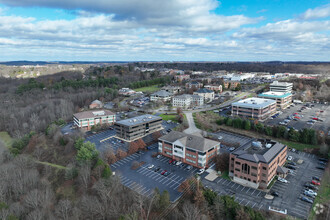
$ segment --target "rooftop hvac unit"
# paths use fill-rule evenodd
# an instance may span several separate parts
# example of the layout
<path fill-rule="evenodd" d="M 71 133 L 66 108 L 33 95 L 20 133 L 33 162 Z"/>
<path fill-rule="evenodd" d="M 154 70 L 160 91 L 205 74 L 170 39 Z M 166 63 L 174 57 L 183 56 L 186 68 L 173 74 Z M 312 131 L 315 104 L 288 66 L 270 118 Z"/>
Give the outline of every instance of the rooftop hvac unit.
<path fill-rule="evenodd" d="M 128 121 L 131 123 L 134 121 L 130 120 Z"/>
<path fill-rule="evenodd" d="M 251 103 L 254 104 L 258 104 L 255 102 Z"/>
<path fill-rule="evenodd" d="M 260 148 L 262 147 L 262 143 L 259 141 L 253 141 L 252 144 L 253 147 Z"/>
<path fill-rule="evenodd" d="M 138 121 L 136 120 L 138 119 L 133 119 L 134 122 Z"/>
<path fill-rule="evenodd" d="M 272 147 L 272 144 L 268 143 L 267 145 L 266 143 L 266 148 L 268 148 L 268 149 Z"/>
<path fill-rule="evenodd" d="M 96 111 L 98 112 L 93 112 L 94 117 L 95 116 L 98 116 L 105 115 L 105 112 L 103 111 Z"/>
<path fill-rule="evenodd" d="M 147 117 L 150 119 L 152 119 L 152 116 Z"/>

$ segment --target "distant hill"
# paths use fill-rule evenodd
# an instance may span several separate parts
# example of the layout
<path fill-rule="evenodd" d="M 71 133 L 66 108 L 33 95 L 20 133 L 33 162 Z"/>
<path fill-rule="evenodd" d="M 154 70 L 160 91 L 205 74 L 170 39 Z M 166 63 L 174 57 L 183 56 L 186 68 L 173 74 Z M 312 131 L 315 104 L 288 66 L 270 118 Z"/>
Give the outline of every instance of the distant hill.
<path fill-rule="evenodd" d="M 116 63 L 129 63 L 125 61 L 96 61 L 98 62 L 90 61 L 48 61 L 50 62 L 44 61 L 28 61 L 22 60 L 24 61 L 14 61 L 0 62 L 0 65 L 14 66 L 31 65 L 41 65 L 60 64 L 66 65 L 75 64 L 99 64 Z"/>

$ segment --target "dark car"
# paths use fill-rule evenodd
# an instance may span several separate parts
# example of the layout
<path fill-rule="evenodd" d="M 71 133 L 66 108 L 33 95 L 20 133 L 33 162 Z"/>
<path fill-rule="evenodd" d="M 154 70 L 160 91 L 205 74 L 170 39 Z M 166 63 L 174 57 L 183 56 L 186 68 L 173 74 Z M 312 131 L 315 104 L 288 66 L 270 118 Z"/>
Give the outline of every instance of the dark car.
<path fill-rule="evenodd" d="M 165 171 L 164 176 L 168 176 L 170 173 L 171 172 L 166 172 Z"/>
<path fill-rule="evenodd" d="M 328 159 L 324 158 L 319 158 L 319 161 L 328 162 Z"/>
<path fill-rule="evenodd" d="M 309 183 L 306 183 L 304 186 L 310 189 L 314 190 L 318 190 L 318 187 L 315 186 Z"/>
<path fill-rule="evenodd" d="M 319 164 L 323 166 L 327 165 L 326 164 L 326 162 L 320 161 L 319 160 Z"/>
<path fill-rule="evenodd" d="M 312 179 L 315 180 L 320 181 L 320 178 L 315 176 L 313 176 Z"/>
<path fill-rule="evenodd" d="M 317 166 L 316 168 L 321 170 L 325 170 L 325 167 L 323 166 Z"/>
<path fill-rule="evenodd" d="M 313 200 L 310 199 L 304 196 L 301 196 L 300 200 L 301 199 L 303 201 L 313 204 Z"/>
<path fill-rule="evenodd" d="M 162 168 L 158 167 L 160 166 L 156 167 L 154 171 L 157 172 Z"/>
<path fill-rule="evenodd" d="M 290 162 L 292 161 L 288 162 L 289 165 L 296 166 L 296 163 L 294 162 Z"/>
<path fill-rule="evenodd" d="M 274 190 L 271 194 L 272 196 L 277 197 L 280 195 L 276 192 Z"/>
<path fill-rule="evenodd" d="M 293 170 L 297 170 L 296 169 L 295 167 L 291 165 L 287 165 L 286 167 Z"/>

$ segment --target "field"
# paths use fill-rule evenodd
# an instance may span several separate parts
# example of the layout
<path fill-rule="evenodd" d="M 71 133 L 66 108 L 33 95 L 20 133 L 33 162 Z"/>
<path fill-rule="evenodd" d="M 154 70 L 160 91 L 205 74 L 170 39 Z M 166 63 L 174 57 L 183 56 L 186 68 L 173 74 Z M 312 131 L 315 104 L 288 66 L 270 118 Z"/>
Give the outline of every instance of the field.
<path fill-rule="evenodd" d="M 288 141 L 287 141 L 280 139 L 279 141 L 283 144 L 287 145 L 290 148 L 295 148 L 295 149 L 303 151 L 305 149 L 313 148 L 317 148 L 320 146 L 316 145 L 306 144 L 299 143 Z"/>
<path fill-rule="evenodd" d="M 176 122 L 177 122 L 176 116 L 178 115 L 176 114 L 162 114 L 158 116 L 162 117 L 163 120 L 166 121 L 170 120 Z"/>
<path fill-rule="evenodd" d="M 7 132 L 0 132 L 0 140 L 8 147 L 10 147 L 11 146 L 13 141 L 12 139 Z"/>
<path fill-rule="evenodd" d="M 143 87 L 135 89 L 135 91 L 140 92 L 151 92 L 149 93 L 155 92 L 161 89 L 157 86 L 159 85 L 152 85 L 154 86 Z"/>

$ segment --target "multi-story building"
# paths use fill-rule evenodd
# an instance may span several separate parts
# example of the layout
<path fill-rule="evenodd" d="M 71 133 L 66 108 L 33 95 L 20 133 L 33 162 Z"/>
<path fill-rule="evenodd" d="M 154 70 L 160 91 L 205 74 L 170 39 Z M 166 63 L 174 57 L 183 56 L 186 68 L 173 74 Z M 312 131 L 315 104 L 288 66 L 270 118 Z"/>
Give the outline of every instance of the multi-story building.
<path fill-rule="evenodd" d="M 153 133 L 162 129 L 162 118 L 158 116 L 146 114 L 146 115 L 139 116 L 132 118 L 123 120 L 116 122 L 114 127 L 115 127 L 117 137 L 124 139 L 128 141 L 132 141 Z"/>
<path fill-rule="evenodd" d="M 108 110 L 100 110 L 98 111 L 86 111 L 77 113 L 73 115 L 73 119 L 74 125 L 78 127 L 79 128 L 86 130 L 90 130 L 94 125 L 101 124 L 114 124 L 116 121 L 116 115 L 112 112 Z"/>
<path fill-rule="evenodd" d="M 198 89 L 203 87 L 203 84 L 199 82 L 195 81 L 191 81 L 193 82 L 189 82 L 185 84 L 185 87 L 188 89 Z"/>
<path fill-rule="evenodd" d="M 176 94 L 181 92 L 182 90 L 183 89 L 179 86 L 166 86 L 161 89 L 164 90 L 172 94 Z"/>
<path fill-rule="evenodd" d="M 263 120 L 276 113 L 276 102 L 275 100 L 259 98 L 246 98 L 248 99 L 241 100 L 237 102 L 232 103 L 232 116 L 237 116 L 245 118 L 250 118 L 259 120 Z"/>
<path fill-rule="evenodd" d="M 172 96 L 172 94 L 164 90 L 160 90 L 160 91 L 154 93 L 150 95 L 150 101 L 164 101 L 162 102 L 170 101 Z"/>
<path fill-rule="evenodd" d="M 200 106 L 204 105 L 204 97 L 198 95 L 194 95 L 184 94 L 182 95 L 181 95 L 173 97 L 172 102 L 172 106 L 175 107 L 188 108 L 196 106 Z"/>
<path fill-rule="evenodd" d="M 198 90 L 193 93 L 194 95 L 198 95 L 203 97 L 205 101 L 206 100 L 210 100 L 210 101 L 214 100 L 214 91 L 210 90 L 211 89 L 202 88 Z"/>
<path fill-rule="evenodd" d="M 270 92 L 265 92 L 258 95 L 258 97 L 270 99 L 272 99 L 276 101 L 276 107 L 279 109 L 285 109 L 289 106 L 291 105 L 292 101 L 292 94 L 290 93 L 277 92 L 269 91 Z"/>
<path fill-rule="evenodd" d="M 224 88 L 229 89 L 227 88 L 232 89 L 234 89 L 241 83 L 237 81 L 224 81 Z"/>
<path fill-rule="evenodd" d="M 175 131 L 171 131 L 168 135 L 163 136 L 158 139 L 158 152 L 165 156 L 173 159 L 177 161 L 181 161 L 190 165 L 200 168 L 206 168 L 209 164 L 213 157 L 220 153 L 220 143 L 216 141 L 211 140 L 198 136 Z"/>
<path fill-rule="evenodd" d="M 203 87 L 210 90 L 211 90 L 215 92 L 217 92 L 221 93 L 222 91 L 222 85 L 207 85 Z"/>
<path fill-rule="evenodd" d="M 127 88 L 123 88 L 119 90 L 119 94 L 122 95 L 128 96 L 132 95 L 136 93 L 134 90 Z"/>
<path fill-rule="evenodd" d="M 283 82 L 274 81 L 274 82 L 270 84 L 270 91 L 276 92 L 291 93 L 292 93 L 292 91 L 293 83 Z"/>
<path fill-rule="evenodd" d="M 176 81 L 180 82 L 185 80 L 189 80 L 190 79 L 190 75 L 185 74 L 183 75 L 176 75 L 173 77 L 177 80 Z"/>
<path fill-rule="evenodd" d="M 229 174 L 233 179 L 233 181 L 250 187 L 257 188 L 267 188 L 267 187 L 276 175 L 285 175 L 287 172 L 287 168 L 283 167 L 286 160 L 287 154 L 287 146 L 275 141 L 269 140 L 261 140 L 257 141 L 251 141 L 244 145 L 238 148 L 234 151 L 230 153 L 229 168 Z"/>

